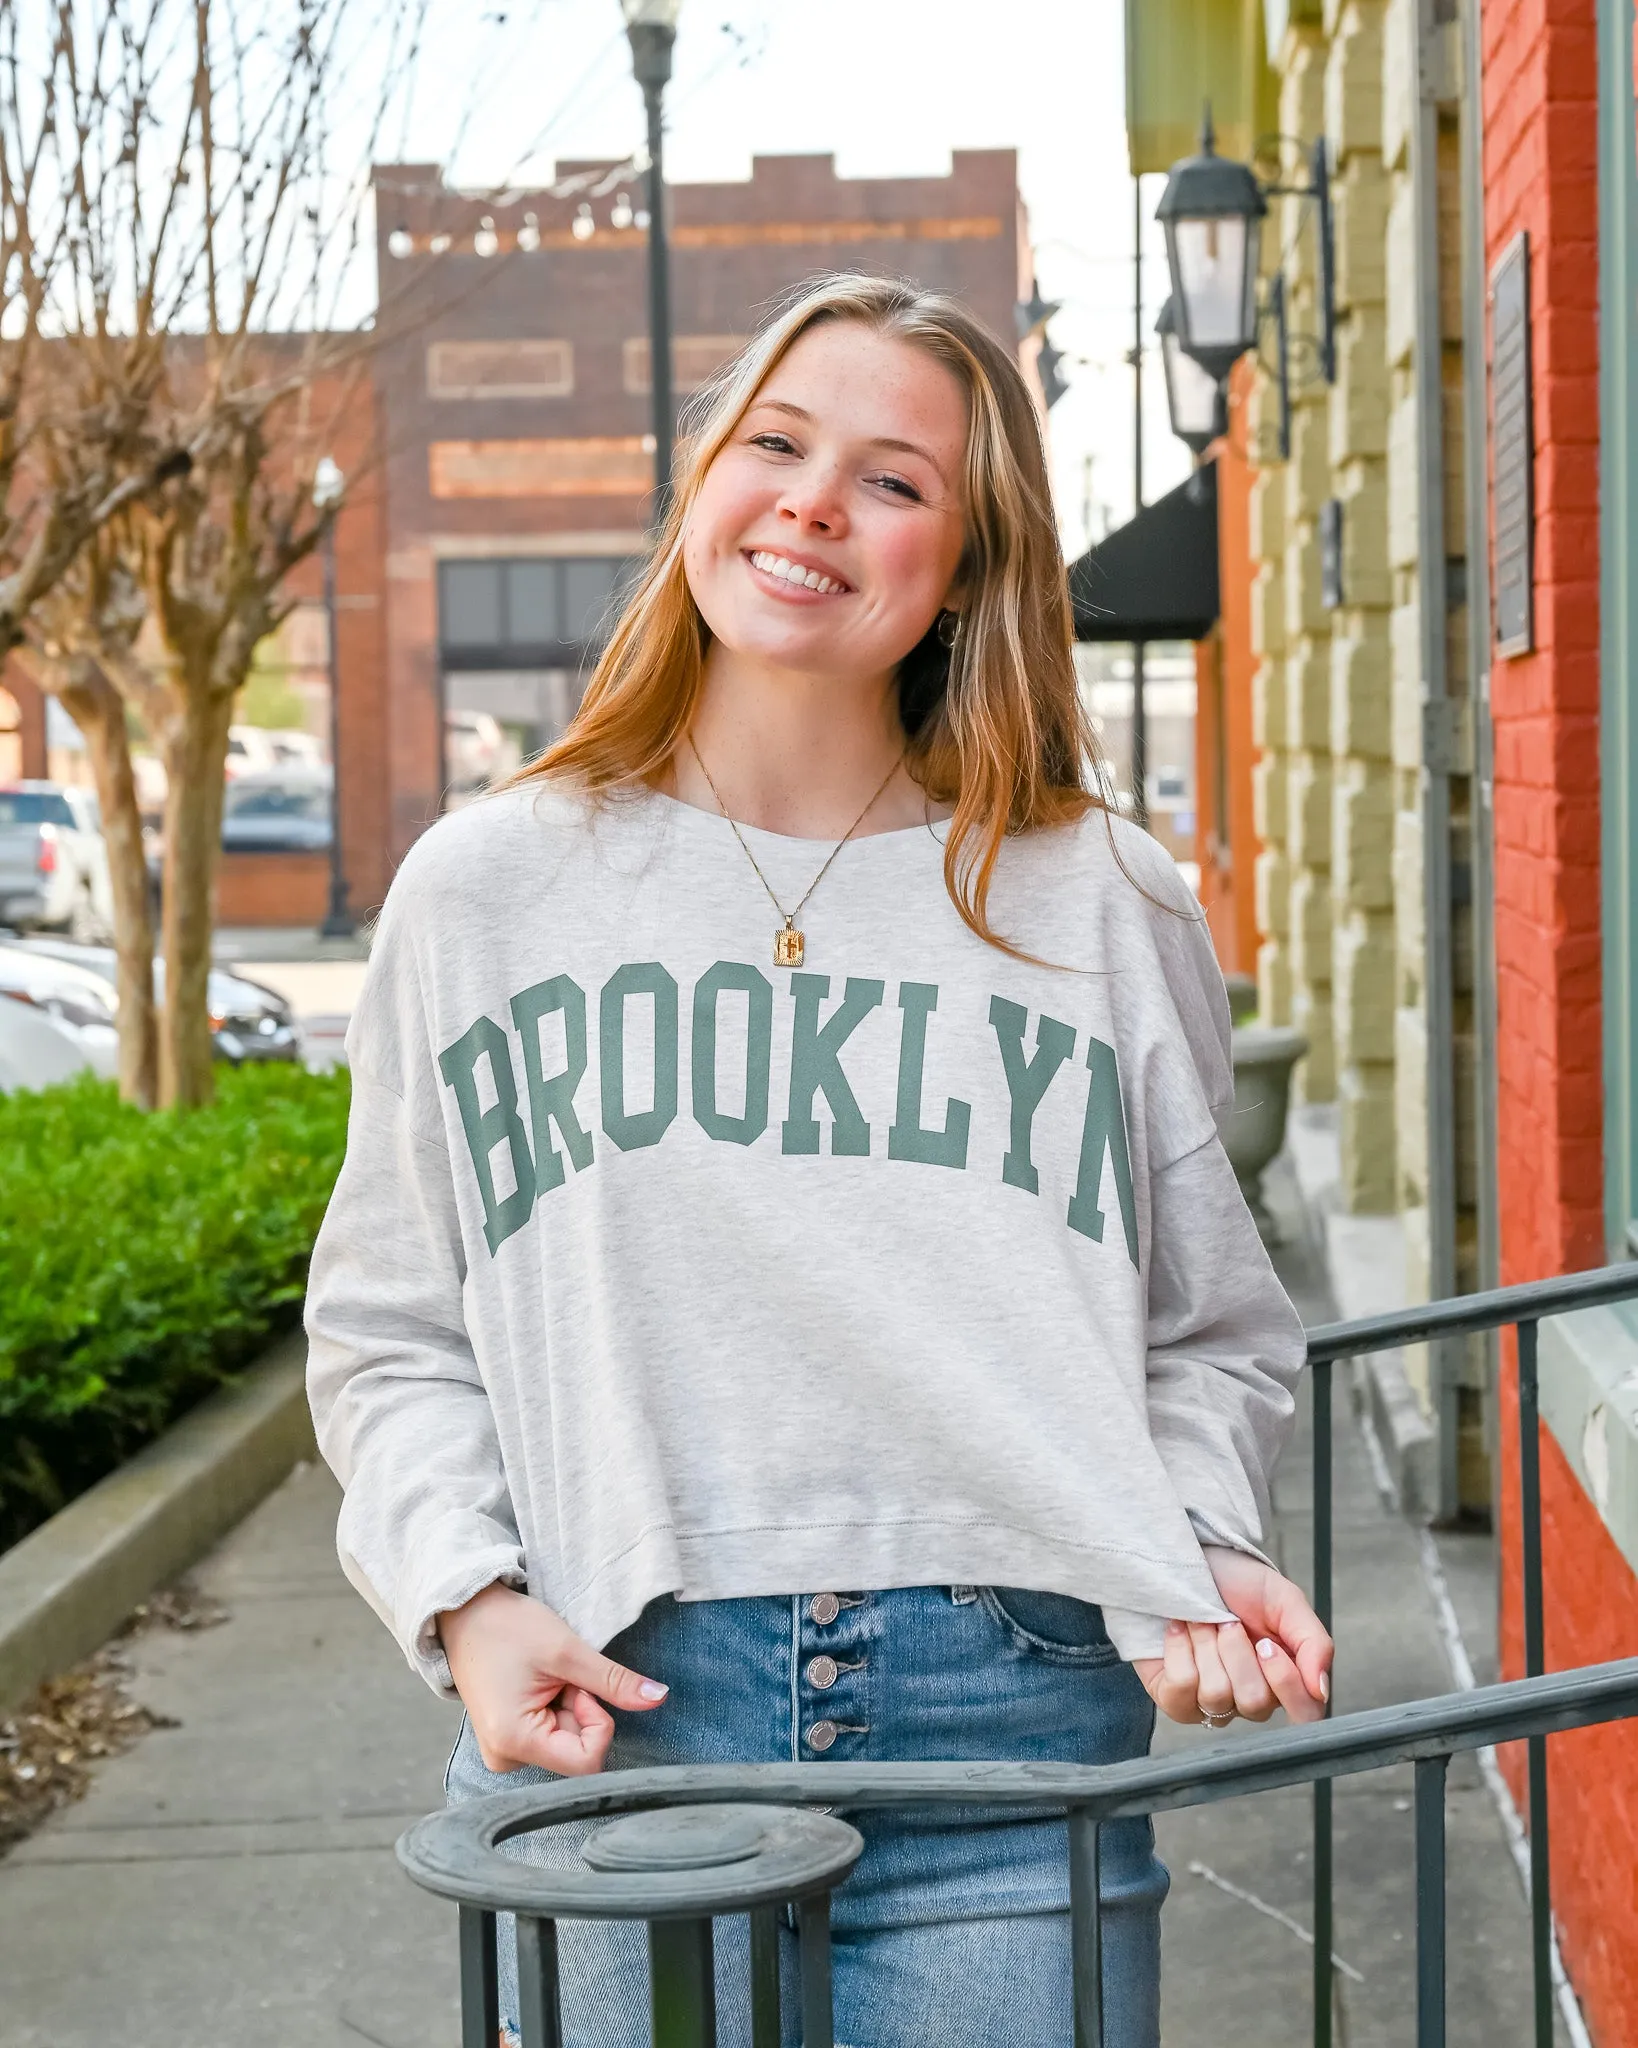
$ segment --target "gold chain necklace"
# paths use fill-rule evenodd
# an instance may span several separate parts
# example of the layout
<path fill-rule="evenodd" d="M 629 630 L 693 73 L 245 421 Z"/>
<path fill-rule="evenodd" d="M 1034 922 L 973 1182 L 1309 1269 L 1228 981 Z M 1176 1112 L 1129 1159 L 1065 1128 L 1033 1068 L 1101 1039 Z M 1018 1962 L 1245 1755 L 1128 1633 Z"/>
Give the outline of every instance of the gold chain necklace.
<path fill-rule="evenodd" d="M 829 868 L 888 786 L 904 760 L 903 750 L 846 832 L 831 851 L 796 905 L 788 912 L 780 902 L 736 822 L 729 813 L 690 733 L 686 739 L 724 819 L 729 825 L 783 923 L 774 936 L 773 964 L 780 967 L 801 967 L 805 956 L 805 934 L 795 926 L 795 919 L 820 884 Z"/>

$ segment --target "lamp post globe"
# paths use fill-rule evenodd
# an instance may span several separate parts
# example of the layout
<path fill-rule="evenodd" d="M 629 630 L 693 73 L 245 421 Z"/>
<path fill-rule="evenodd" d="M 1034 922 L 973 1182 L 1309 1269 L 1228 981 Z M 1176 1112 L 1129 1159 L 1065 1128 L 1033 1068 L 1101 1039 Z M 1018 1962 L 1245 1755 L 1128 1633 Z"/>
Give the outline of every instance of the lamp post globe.
<path fill-rule="evenodd" d="M 1156 213 L 1165 235 L 1177 332 L 1180 347 L 1218 381 L 1255 342 L 1259 240 L 1266 199 L 1250 167 L 1216 155 L 1209 109 L 1202 127 L 1199 153 L 1172 166 Z"/>
<path fill-rule="evenodd" d="M 1177 330 L 1173 298 L 1167 297 L 1156 320 L 1155 330 L 1159 338 L 1170 423 L 1173 433 L 1199 457 L 1226 430 L 1226 410 L 1221 382 L 1197 360 L 1183 349 Z"/>
<path fill-rule="evenodd" d="M 312 498 L 315 508 L 322 513 L 330 512 L 339 505 L 345 489 L 345 475 L 332 456 L 324 454 L 315 466 L 312 488 Z"/>

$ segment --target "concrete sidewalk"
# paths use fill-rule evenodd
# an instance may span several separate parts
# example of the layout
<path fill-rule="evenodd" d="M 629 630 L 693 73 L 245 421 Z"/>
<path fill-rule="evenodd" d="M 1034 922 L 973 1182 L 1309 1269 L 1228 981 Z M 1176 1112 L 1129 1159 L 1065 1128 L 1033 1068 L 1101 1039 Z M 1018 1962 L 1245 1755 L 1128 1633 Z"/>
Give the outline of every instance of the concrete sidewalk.
<path fill-rule="evenodd" d="M 134 1696 L 177 1722 L 103 1765 L 89 1794 L 0 1864 L 0 2048 L 358 2048 L 450 2048 L 458 2038 L 454 1915 L 399 1874 L 390 1846 L 407 1822 L 441 1803 L 441 1771 L 459 1722 L 409 1672 L 383 1629 L 338 1572 L 332 1546 L 338 1491 L 323 1468 L 303 1468 L 236 1531 L 195 1576 L 202 1592 L 227 1608 L 225 1625 L 185 1634 L 147 1632 L 131 1642 Z M 1290 1793 L 1164 1816 L 1159 1834 L 1175 1880 L 1166 1915 L 1164 2015 L 1166 2048 L 1297 2048 L 1308 2040 L 1311 1951 L 1284 1925 L 1222 1884 L 1311 1927 L 1308 1799 Z M 1414 1530 L 1386 1508 L 1338 1387 L 1338 1706 L 1348 1709 L 1452 1689 Z M 1337 1793 L 1338 1952 L 1361 1981 L 1345 1978 L 1339 2048 L 1399 2048 L 1414 2037 L 1410 1779 L 1402 1772 L 1344 1780 Z M 1449 1800 L 1451 2043 L 1524 2048 L 1529 2038 L 1527 1914 L 1500 1821 L 1471 1758 L 1452 1767 Z M 1306 1575 L 1308 1449 L 1300 1439 L 1280 1473 L 1278 1542 L 1286 1569 Z M 1298 1241 L 1280 1256 L 1287 1284 L 1311 1321 L 1330 1315 L 1294 1219 L 1294 1189 L 1278 1177 L 1271 1193 Z M 1467 1623 L 1482 1631 L 1487 1611 L 1485 1546 L 1445 1546 Z M 1201 1738 L 1164 1724 L 1159 1745 L 1170 1750 Z M 1482 1682 L 1487 1645 L 1477 1634 L 1469 1645 Z"/>
<path fill-rule="evenodd" d="M 134 1697 L 177 1721 L 101 1767 L 89 1795 L 0 1862 L 0 2045 L 12 2048 L 237 2048 L 450 2048 L 459 2037 L 453 1913 L 402 1877 L 391 1844 L 409 1822 L 442 1802 L 441 1772 L 460 1719 L 411 1674 L 385 1631 L 338 1571 L 333 1540 L 339 1489 L 323 1467 L 303 1467 L 236 1530 L 194 1577 L 203 1594 L 227 1608 L 226 1624 L 189 1633 L 146 1632 L 131 1640 Z"/>

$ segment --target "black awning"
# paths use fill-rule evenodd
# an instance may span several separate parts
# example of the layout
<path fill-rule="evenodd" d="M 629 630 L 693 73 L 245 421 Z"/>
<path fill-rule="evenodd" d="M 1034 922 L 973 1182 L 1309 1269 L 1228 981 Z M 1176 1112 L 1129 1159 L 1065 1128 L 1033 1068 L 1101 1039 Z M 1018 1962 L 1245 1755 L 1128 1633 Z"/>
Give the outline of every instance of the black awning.
<path fill-rule="evenodd" d="M 1071 564 L 1068 572 L 1077 641 L 1201 640 L 1219 617 L 1216 467 L 1213 461 L 1111 533 Z"/>

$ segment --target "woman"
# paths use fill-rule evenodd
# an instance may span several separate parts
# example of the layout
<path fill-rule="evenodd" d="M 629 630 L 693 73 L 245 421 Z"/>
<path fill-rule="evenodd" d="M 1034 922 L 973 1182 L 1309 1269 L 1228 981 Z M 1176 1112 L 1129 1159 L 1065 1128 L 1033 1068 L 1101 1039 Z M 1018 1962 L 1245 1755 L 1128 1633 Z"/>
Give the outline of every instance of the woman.
<path fill-rule="evenodd" d="M 1038 1758 L 1105 1763 L 1145 1752 L 1156 1706 L 1187 1722 L 1321 1713 L 1331 1646 L 1304 1599 L 1258 1551 L 1304 1346 L 1216 1137 L 1231 1095 L 1226 998 L 1198 913 L 1168 859 L 1097 800 L 1037 415 L 1013 359 L 956 303 L 896 282 L 842 276 L 817 282 L 747 348 L 701 409 L 664 530 L 566 736 L 504 791 L 438 824 L 410 853 L 388 899 L 349 1045 L 355 1092 L 347 1158 L 312 1266 L 310 1387 L 322 1447 L 343 1482 L 341 1561 L 432 1687 L 466 1707 L 446 1790 L 463 1800 L 526 1777 L 669 1761 Z M 834 1903 L 837 2040 L 861 2048 L 1071 2041 L 1063 1820 L 972 1813 L 860 1816 L 867 1852 Z M 1129 2048 L 1158 2041 L 1158 1912 L 1166 1881 L 1146 1821 L 1111 1828 L 1105 1854 L 1108 2038 Z M 649 2037 L 640 1929 L 564 1928 L 565 2035 L 574 2048 L 625 2048 Z M 745 2040 L 743 1931 L 718 1942 L 723 2039 Z M 543 1859 L 575 1854 L 563 1830 L 516 1846 Z M 510 1954 L 503 1952 L 503 2018 L 516 2025 Z"/>

